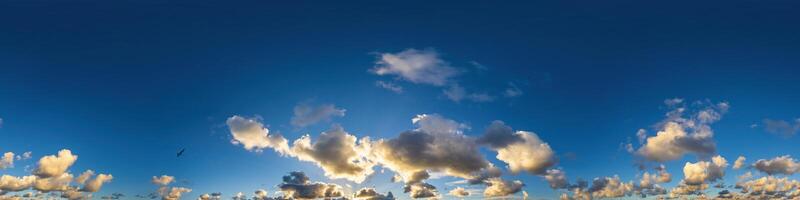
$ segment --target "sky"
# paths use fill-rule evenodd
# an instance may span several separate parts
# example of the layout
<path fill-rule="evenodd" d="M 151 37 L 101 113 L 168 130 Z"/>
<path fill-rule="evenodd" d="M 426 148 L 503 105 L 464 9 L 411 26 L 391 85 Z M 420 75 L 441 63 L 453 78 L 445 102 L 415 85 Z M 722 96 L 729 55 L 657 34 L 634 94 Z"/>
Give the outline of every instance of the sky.
<path fill-rule="evenodd" d="M 9 0 L 0 2 L 0 113 L 0 199 L 244 199 L 344 197 L 358 199 L 398 199 L 425 198 L 458 199 L 506 198 L 511 199 L 632 199 L 668 197 L 800 198 L 799 165 L 800 92 L 800 1 L 665 1 L 441 2 L 419 1 L 351 2 L 203 1 L 80 0 L 72 1 Z"/>

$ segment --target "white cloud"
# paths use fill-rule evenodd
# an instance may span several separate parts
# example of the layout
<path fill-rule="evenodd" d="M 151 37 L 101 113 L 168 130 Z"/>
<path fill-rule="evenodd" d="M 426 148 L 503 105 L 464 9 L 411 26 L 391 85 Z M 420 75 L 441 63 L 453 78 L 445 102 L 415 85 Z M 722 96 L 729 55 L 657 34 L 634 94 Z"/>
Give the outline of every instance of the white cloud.
<path fill-rule="evenodd" d="M 524 93 L 523 92 L 516 84 L 509 82 L 508 87 L 504 90 L 503 95 L 506 97 L 515 97 L 520 96 Z"/>
<path fill-rule="evenodd" d="M 452 190 L 448 192 L 449 195 L 457 197 L 465 197 L 470 196 L 470 192 L 465 189 L 466 188 L 461 187 L 457 187 Z"/>
<path fill-rule="evenodd" d="M 1 158 L 0 156 L 0 169 L 4 169 L 13 167 L 14 163 L 15 154 L 12 152 L 5 152 Z"/>
<path fill-rule="evenodd" d="M 451 78 L 457 75 L 458 71 L 452 67 L 445 61 L 439 58 L 439 54 L 434 50 L 424 50 L 408 49 L 398 53 L 382 53 L 376 63 L 375 67 L 370 71 L 378 75 L 393 75 L 413 83 L 441 86 L 449 82 Z"/>
<path fill-rule="evenodd" d="M 403 93 L 403 87 L 398 85 L 391 82 L 380 81 L 376 81 L 376 86 L 393 92 L 398 94 Z"/>
<path fill-rule="evenodd" d="M 487 186 L 484 191 L 484 197 L 502 197 L 511 195 L 522 191 L 522 187 L 524 187 L 524 185 L 521 181 L 517 180 L 513 181 L 509 181 L 503 180 L 499 178 L 492 178 L 487 181 Z"/>
<path fill-rule="evenodd" d="M 64 150 L 59 151 L 57 155 L 51 155 L 43 157 L 39 160 L 37 169 L 35 169 L 34 174 L 38 176 L 43 178 L 54 177 L 59 176 L 65 173 L 68 168 L 74 164 L 78 157 L 77 155 L 73 155 L 71 151 L 66 149 L 62 149 Z"/>
<path fill-rule="evenodd" d="M 264 127 L 262 123 L 256 118 L 245 118 L 237 115 L 231 116 L 233 117 L 228 118 L 226 122 L 233 137 L 231 142 L 234 144 L 242 144 L 246 150 L 259 152 L 266 148 L 273 148 L 277 153 L 286 154 L 290 151 L 288 145 L 288 141 L 283 136 L 276 134 L 270 134 L 268 129 Z"/>
<path fill-rule="evenodd" d="M 534 132 L 518 131 L 514 134 L 522 138 L 522 142 L 512 143 L 504 147 L 496 149 L 497 153 L 497 159 L 507 163 L 510 170 L 515 173 L 522 171 L 525 171 L 534 174 L 540 175 L 544 173 L 546 169 L 552 166 L 557 162 L 554 153 L 548 144 L 543 142 Z"/>
<path fill-rule="evenodd" d="M 743 156 L 739 156 L 735 161 L 733 167 L 731 168 L 735 169 L 739 169 L 745 165 L 746 158 Z"/>
<path fill-rule="evenodd" d="M 332 104 L 311 105 L 307 102 L 298 104 L 294 108 L 294 114 L 291 120 L 291 124 L 296 127 L 305 127 L 317 123 L 321 121 L 329 121 L 333 117 L 341 117 L 345 116 L 346 109 L 338 108 Z"/>
<path fill-rule="evenodd" d="M 490 102 L 495 100 L 495 97 L 486 93 L 469 93 L 462 87 L 457 84 L 452 84 L 447 89 L 443 90 L 443 94 L 450 100 L 454 102 L 460 102 L 465 99 L 474 102 Z"/>
<path fill-rule="evenodd" d="M 711 162 L 705 161 L 700 161 L 695 163 L 691 163 L 687 162 L 683 168 L 684 176 L 685 176 L 683 180 L 685 184 L 690 185 L 699 185 L 712 182 L 722 179 L 725 173 L 724 170 L 728 165 L 727 160 L 720 156 L 713 157 Z"/>

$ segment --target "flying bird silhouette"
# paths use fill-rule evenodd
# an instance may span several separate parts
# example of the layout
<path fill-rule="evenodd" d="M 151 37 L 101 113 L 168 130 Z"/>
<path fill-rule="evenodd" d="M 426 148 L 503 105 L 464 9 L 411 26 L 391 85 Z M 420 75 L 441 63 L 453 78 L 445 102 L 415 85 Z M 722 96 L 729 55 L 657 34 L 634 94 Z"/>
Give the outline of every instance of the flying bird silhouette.
<path fill-rule="evenodd" d="M 176 157 L 180 157 L 184 152 L 186 149 L 184 148 L 182 149 L 178 152 Z"/>

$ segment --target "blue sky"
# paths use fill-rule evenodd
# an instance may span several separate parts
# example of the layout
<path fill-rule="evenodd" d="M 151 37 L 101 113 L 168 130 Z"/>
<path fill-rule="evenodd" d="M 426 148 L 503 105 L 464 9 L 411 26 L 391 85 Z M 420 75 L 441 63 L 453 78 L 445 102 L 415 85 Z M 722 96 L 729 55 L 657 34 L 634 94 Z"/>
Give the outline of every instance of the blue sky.
<path fill-rule="evenodd" d="M 256 120 L 291 143 L 307 133 L 315 141 L 335 124 L 357 138 L 393 139 L 405 131 L 421 128 L 411 122 L 419 114 L 435 114 L 464 125 L 460 131 L 469 138 L 480 138 L 495 119 L 517 130 L 532 132 L 551 148 L 558 162 L 548 168 L 564 170 L 569 183 L 617 175 L 621 181 L 638 183 L 643 172 L 663 163 L 673 180 L 660 184 L 670 189 L 680 184 L 686 162 L 709 161 L 714 154 L 726 158 L 729 165 L 723 179 L 712 183 L 736 184 L 738 176 L 750 171 L 757 177 L 768 176 L 758 168 L 731 169 L 738 155 L 746 157 L 748 166 L 758 160 L 798 154 L 800 83 L 800 26 L 796 25 L 798 2 L 785 1 L 559 2 L 348 2 L 327 3 L 244 1 L 233 2 L 183 1 L 164 2 L 144 1 L 5 1 L 0 5 L 0 69 L 0 152 L 32 153 L 32 158 L 15 160 L 14 166 L 0 170 L 3 175 L 26 176 L 42 166 L 37 159 L 67 149 L 80 157 L 68 171 L 76 176 L 87 169 L 114 176 L 93 198 L 120 193 L 131 199 L 154 192 L 159 187 L 150 182 L 153 176 L 170 175 L 177 179 L 171 186 L 193 189 L 181 198 L 190 200 L 206 193 L 221 192 L 226 199 L 240 191 L 251 197 L 256 189 L 266 189 L 272 195 L 290 171 L 302 171 L 313 180 L 358 188 L 371 187 L 407 200 L 402 184 L 389 181 L 396 171 L 376 165 L 374 174 L 361 183 L 328 177 L 318 165 L 264 148 L 259 153 L 230 142 L 235 139 L 226 121 L 234 115 Z M 667 99 L 682 98 L 688 116 L 724 101 L 729 107 L 719 119 L 710 124 L 716 149 L 706 157 L 690 151 L 676 159 L 660 162 L 645 160 L 646 170 L 639 170 L 643 155 L 625 150 L 628 143 L 638 151 L 637 130 L 645 129 L 651 138 L 662 128 L 666 113 L 682 107 L 665 105 Z M 520 180 L 531 198 L 557 199 L 566 189 L 551 189 L 541 174 L 512 172 L 491 147 L 479 146 L 479 154 L 503 171 L 502 180 Z M 448 190 L 461 186 L 472 190 L 471 198 L 483 198 L 484 185 L 451 185 L 462 178 L 430 171 L 435 177 L 425 181 L 437 187 L 442 198 L 451 199 Z M 297 106 L 321 112 L 306 124 L 291 123 Z M 423 63 L 407 73 L 382 69 L 405 69 L 403 63 Z M 333 106 L 334 114 L 313 109 L 325 105 Z M 719 189 L 711 187 L 703 192 L 715 197 Z M 401 63 L 387 63 L 387 56 L 397 58 Z M 774 176 L 795 178 L 794 172 Z M 176 158 L 175 153 L 185 147 L 185 154 Z"/>

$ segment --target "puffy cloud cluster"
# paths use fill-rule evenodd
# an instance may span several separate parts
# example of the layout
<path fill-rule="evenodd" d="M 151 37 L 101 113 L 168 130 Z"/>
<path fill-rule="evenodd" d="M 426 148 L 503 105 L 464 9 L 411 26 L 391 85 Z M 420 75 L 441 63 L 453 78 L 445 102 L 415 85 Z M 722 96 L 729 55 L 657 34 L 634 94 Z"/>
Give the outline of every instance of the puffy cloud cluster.
<path fill-rule="evenodd" d="M 291 119 L 291 124 L 296 127 L 303 127 L 311 125 L 317 123 L 321 121 L 329 121 L 333 117 L 341 117 L 345 115 L 346 110 L 341 108 L 337 108 L 334 104 L 311 105 L 307 102 L 298 104 L 294 108 L 294 115 Z"/>
<path fill-rule="evenodd" d="M 741 189 L 741 195 L 731 194 L 732 197 L 738 197 L 738 199 L 795 199 L 800 198 L 800 182 L 784 177 L 781 178 L 772 176 L 766 176 L 759 178 L 745 181 L 737 183 L 736 188 Z"/>
<path fill-rule="evenodd" d="M 210 194 L 206 193 L 199 196 L 197 200 L 218 200 L 222 199 L 222 194 L 220 193 L 212 193 Z"/>
<path fill-rule="evenodd" d="M 389 169 L 397 173 L 396 181 L 403 180 L 406 185 L 404 190 L 412 196 L 423 197 L 433 197 L 438 195 L 435 186 L 423 182 L 430 176 L 429 172 L 466 179 L 471 184 L 489 184 L 488 179 L 499 177 L 502 173 L 500 169 L 492 165 L 479 150 L 484 146 L 497 152 L 497 158 L 507 164 L 510 172 L 527 172 L 544 177 L 560 188 L 566 186 L 566 178 L 560 170 L 547 171 L 556 163 L 555 155 L 550 146 L 533 133 L 524 131 L 514 131 L 500 121 L 493 122 L 482 137 L 474 138 L 463 134 L 468 126 L 435 114 L 421 114 L 411 120 L 416 128 L 400 133 L 396 138 L 372 140 L 368 138 L 359 139 L 337 125 L 319 135 L 314 142 L 308 134 L 296 140 L 290 146 L 285 138 L 279 135 L 271 135 L 258 119 L 250 119 L 234 116 L 228 119 L 228 125 L 236 143 L 241 144 L 248 150 L 260 150 L 264 148 L 272 148 L 286 156 L 315 163 L 324 170 L 327 177 L 345 179 L 359 183 L 374 173 L 374 167 L 379 166 Z"/>
<path fill-rule="evenodd" d="M 716 156 L 712 158 L 711 162 L 705 161 L 700 161 L 695 163 L 691 163 L 687 162 L 683 168 L 684 176 L 683 182 L 688 185 L 700 185 L 705 183 L 714 182 L 722 178 L 725 174 L 724 170 L 728 165 L 726 159 L 720 156 Z"/>
<path fill-rule="evenodd" d="M 461 187 L 457 187 L 452 190 L 448 192 L 449 195 L 457 197 L 465 197 L 470 196 L 470 192 L 465 189 L 466 188 Z"/>
<path fill-rule="evenodd" d="M 509 181 L 498 178 L 492 178 L 487 180 L 487 186 L 484 191 L 484 197 L 499 197 L 508 196 L 520 192 L 524 186 L 522 182 L 518 180 L 513 181 Z"/>
<path fill-rule="evenodd" d="M 482 144 L 486 144 L 498 152 L 497 159 L 507 163 L 510 170 L 515 173 L 522 171 L 538 175 L 544 175 L 549 167 L 554 166 L 557 161 L 552 150 L 549 145 L 541 140 L 535 133 L 524 131 L 518 131 L 514 132 L 512 128 L 506 125 L 501 121 L 493 121 L 484 134 L 478 141 Z"/>
<path fill-rule="evenodd" d="M 698 111 L 690 114 L 686 117 L 688 108 L 683 105 L 682 101 L 665 101 L 673 110 L 667 113 L 666 119 L 657 125 L 659 129 L 655 136 L 647 137 L 645 133 L 639 131 L 638 137 L 642 138 L 646 138 L 644 143 L 635 153 L 647 160 L 659 162 L 663 162 L 678 159 L 689 153 L 695 154 L 702 157 L 712 156 L 716 151 L 716 145 L 713 139 L 713 131 L 709 125 L 721 119 L 722 115 L 729 109 L 729 104 L 725 102 L 714 104 L 706 102 L 698 102 L 694 105 L 699 105 L 703 107 Z"/>
<path fill-rule="evenodd" d="M 153 176 L 150 182 L 159 187 L 155 193 L 155 194 L 159 195 L 162 200 L 179 200 L 183 194 L 191 192 L 192 190 L 188 188 L 182 187 L 170 187 L 169 185 L 174 182 L 175 178 L 173 176 L 163 175 L 159 177 Z"/>
<path fill-rule="evenodd" d="M 752 166 L 759 171 L 766 173 L 770 175 L 779 174 L 791 175 L 800 171 L 800 164 L 795 160 L 788 155 L 777 157 L 769 160 L 761 159 L 757 160 Z"/>
<path fill-rule="evenodd" d="M 319 182 L 310 182 L 310 179 L 302 172 L 292 172 L 288 175 L 283 177 L 283 182 L 278 186 L 283 193 L 285 198 L 302 199 L 332 198 L 337 197 L 342 197 L 343 195 L 341 187 L 335 184 L 331 184 Z"/>
<path fill-rule="evenodd" d="M 617 198 L 629 196 L 636 192 L 636 188 L 633 182 L 624 183 L 617 175 L 612 177 L 601 177 L 595 178 L 592 182 L 590 187 L 588 183 L 582 182 L 570 187 L 572 194 L 572 196 L 564 192 L 560 197 L 560 199 L 565 200 L 579 199 L 584 200 L 589 200 L 595 198 Z"/>
<path fill-rule="evenodd" d="M 354 199 L 365 200 L 394 200 L 395 198 L 391 192 L 385 195 L 378 192 L 373 188 L 362 188 L 354 193 L 353 195 Z"/>
<path fill-rule="evenodd" d="M 357 138 L 349 134 L 340 126 L 334 125 L 331 129 L 320 134 L 317 143 L 311 143 L 311 138 L 307 135 L 295 141 L 292 148 L 292 155 L 296 156 L 301 160 L 314 162 L 323 169 L 328 177 L 335 178 L 344 178 L 359 183 L 364 181 L 368 175 L 373 174 L 373 168 L 375 164 L 367 158 L 370 147 L 369 141 L 357 144 Z"/>
<path fill-rule="evenodd" d="M 431 49 L 426 50 L 408 49 L 398 53 L 382 53 L 376 63 L 375 67 L 370 71 L 378 75 L 394 75 L 412 83 L 427 84 L 438 86 L 442 86 L 449 82 L 452 77 L 458 74 L 457 70 L 449 65 L 449 63 L 439 58 L 439 53 Z"/>
<path fill-rule="evenodd" d="M 69 149 L 60 150 L 57 155 L 50 155 L 42 157 L 38 162 L 36 168 L 32 170 L 32 175 L 18 177 L 9 175 L 5 175 L 0 176 L 0 193 L 17 192 L 23 191 L 31 189 L 39 193 L 56 193 L 59 197 L 72 200 L 87 199 L 92 198 L 92 193 L 98 192 L 104 184 L 110 182 L 114 176 L 107 174 L 100 174 L 96 176 L 94 171 L 88 170 L 76 178 L 74 175 L 69 173 L 69 169 L 77 160 L 77 155 L 73 155 Z M 28 159 L 31 153 L 27 152 L 21 156 L 17 156 L 17 160 Z M 32 194 L 22 195 L 31 197 Z M 13 154 L 9 156 L 14 158 Z M 4 199 L 9 196 L 3 196 Z"/>
<path fill-rule="evenodd" d="M 251 118 L 249 119 L 236 115 L 227 119 L 226 123 L 230 131 L 233 138 L 231 141 L 234 144 L 242 144 L 246 150 L 259 152 L 266 148 L 273 148 L 277 153 L 286 154 L 290 151 L 288 146 L 288 141 L 282 136 L 278 134 L 270 134 L 269 129 L 265 128 L 258 118 Z"/>

